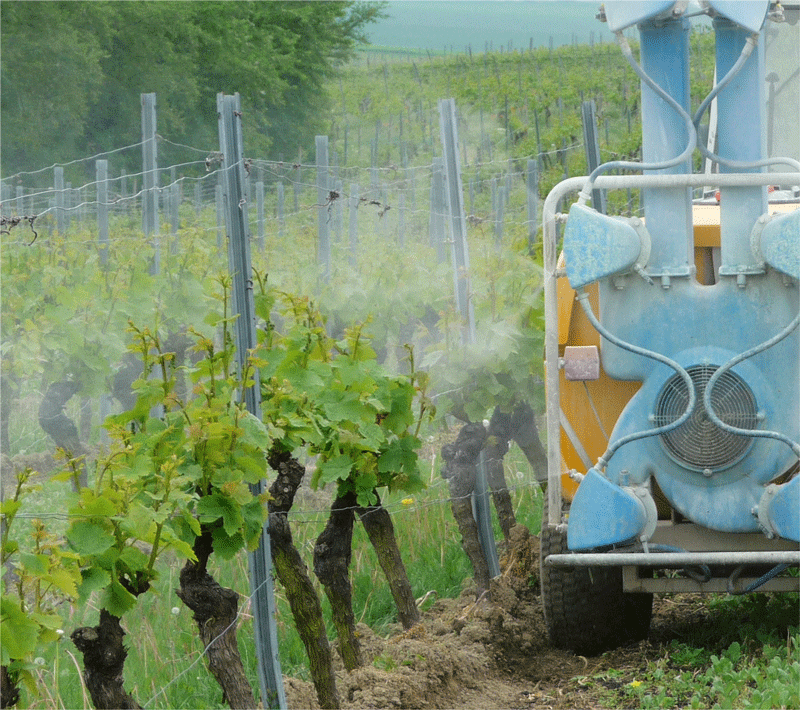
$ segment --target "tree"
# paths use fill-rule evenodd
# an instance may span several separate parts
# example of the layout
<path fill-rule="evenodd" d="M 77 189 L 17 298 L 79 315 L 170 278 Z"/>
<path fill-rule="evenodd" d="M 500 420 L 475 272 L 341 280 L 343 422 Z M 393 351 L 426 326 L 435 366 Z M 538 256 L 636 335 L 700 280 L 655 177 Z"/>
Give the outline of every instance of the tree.
<path fill-rule="evenodd" d="M 0 73 L 0 114 L 3 128 L 2 161 L 4 171 L 33 170 L 56 161 L 64 161 L 81 149 L 81 140 L 90 109 L 97 101 L 103 80 L 100 64 L 102 49 L 101 33 L 74 23 L 63 22 L 66 14 L 61 3 L 39 2 L 4 2 L 0 7 L 2 47 L 2 65 Z"/>
<path fill-rule="evenodd" d="M 300 146 L 310 145 L 328 102 L 322 85 L 353 53 L 357 44 L 366 42 L 364 27 L 383 15 L 383 4 L 362 2 L 150 2 L 23 2 L 12 0 L 0 6 L 2 25 L 2 162 L 6 173 L 28 170 L 139 142 L 139 94 L 157 92 L 159 132 L 170 140 L 206 149 L 217 145 L 216 94 L 240 92 L 250 127 L 248 149 L 261 158 L 295 153 Z M 132 150 L 127 167 L 135 169 L 140 157 Z"/>

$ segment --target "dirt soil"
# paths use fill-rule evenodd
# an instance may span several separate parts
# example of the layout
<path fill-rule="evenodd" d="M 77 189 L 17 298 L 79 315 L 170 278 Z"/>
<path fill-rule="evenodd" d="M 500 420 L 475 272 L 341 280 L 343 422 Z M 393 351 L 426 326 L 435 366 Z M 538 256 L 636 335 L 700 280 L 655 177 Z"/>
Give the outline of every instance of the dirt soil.
<path fill-rule="evenodd" d="M 423 615 L 423 622 L 406 632 L 399 630 L 388 638 L 382 638 L 365 625 L 359 627 L 365 666 L 347 674 L 340 665 L 337 679 L 342 708 L 355 709 L 413 708 L 478 710 L 551 708 L 619 708 L 630 702 L 619 689 L 637 678 L 649 662 L 663 656 L 663 646 L 693 625 L 703 622 L 708 613 L 701 597 L 687 595 L 656 598 L 649 639 L 594 657 L 584 657 L 549 647 L 538 592 L 538 539 L 518 524 L 501 558 L 502 575 L 492 582 L 491 597 L 476 601 L 474 587 L 467 586 L 459 598 L 437 600 Z M 294 710 L 319 709 L 312 683 L 288 677 L 285 682 L 288 706 Z"/>

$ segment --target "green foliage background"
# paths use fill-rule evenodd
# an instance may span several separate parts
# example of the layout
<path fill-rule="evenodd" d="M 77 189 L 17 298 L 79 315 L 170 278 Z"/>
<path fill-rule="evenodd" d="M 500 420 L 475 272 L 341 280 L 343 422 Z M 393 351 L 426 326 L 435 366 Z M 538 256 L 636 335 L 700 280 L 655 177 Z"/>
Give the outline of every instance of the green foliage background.
<path fill-rule="evenodd" d="M 157 92 L 159 129 L 180 142 L 215 144 L 217 137 L 215 94 L 240 92 L 248 121 L 248 145 L 262 157 L 285 151 L 293 155 L 317 129 L 327 100 L 322 84 L 352 55 L 356 46 L 365 40 L 364 28 L 382 13 L 383 3 L 352 2 L 61 2 L 12 0 L 1 4 L 2 76 L 3 170 L 8 174 L 137 142 L 139 133 L 139 94 Z"/>

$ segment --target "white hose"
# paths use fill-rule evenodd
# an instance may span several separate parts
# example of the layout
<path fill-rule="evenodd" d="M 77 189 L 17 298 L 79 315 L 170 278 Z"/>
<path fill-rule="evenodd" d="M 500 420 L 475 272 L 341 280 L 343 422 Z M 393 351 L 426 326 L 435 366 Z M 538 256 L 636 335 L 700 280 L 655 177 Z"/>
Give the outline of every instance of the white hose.
<path fill-rule="evenodd" d="M 613 169 L 659 170 L 676 166 L 690 159 L 697 144 L 697 132 L 695 124 L 688 112 L 645 72 L 633 56 L 631 47 L 621 31 L 617 31 L 616 39 L 624 56 L 639 78 L 671 107 L 679 114 L 686 124 L 689 138 L 686 148 L 677 156 L 671 159 L 655 163 L 647 163 L 632 161 L 611 161 L 598 166 L 591 174 L 579 195 L 578 204 L 584 205 L 591 197 L 595 180 L 598 176 Z"/>

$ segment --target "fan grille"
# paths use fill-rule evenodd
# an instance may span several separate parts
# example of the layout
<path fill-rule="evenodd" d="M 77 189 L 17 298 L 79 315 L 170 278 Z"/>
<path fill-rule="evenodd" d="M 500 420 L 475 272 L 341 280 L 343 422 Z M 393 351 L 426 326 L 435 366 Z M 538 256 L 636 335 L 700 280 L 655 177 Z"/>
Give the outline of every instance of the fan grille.
<path fill-rule="evenodd" d="M 698 394 L 696 404 L 690 418 L 674 430 L 661 435 L 661 439 L 668 453 L 673 459 L 689 468 L 703 471 L 723 468 L 734 464 L 745 454 L 752 443 L 753 437 L 734 434 L 720 428 L 709 419 L 703 404 L 703 397 L 707 383 L 718 368 L 713 365 L 698 365 L 686 369 Z M 730 371 L 726 371 L 715 384 L 711 401 L 714 412 L 725 424 L 742 429 L 755 429 L 758 421 L 756 401 L 752 392 L 742 379 Z M 654 420 L 656 426 L 668 425 L 681 417 L 689 404 L 689 395 L 686 383 L 680 375 L 675 375 L 664 385 L 658 398 Z"/>

